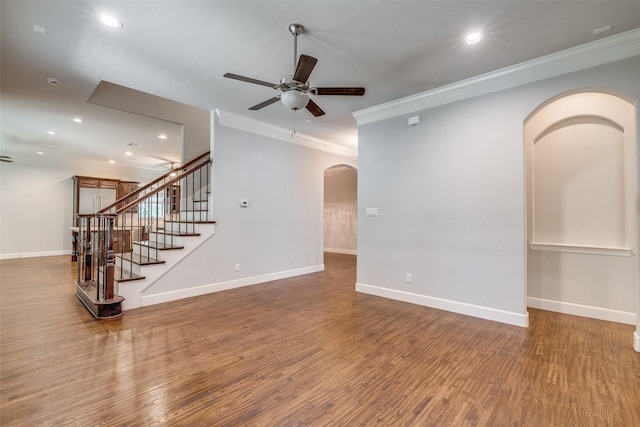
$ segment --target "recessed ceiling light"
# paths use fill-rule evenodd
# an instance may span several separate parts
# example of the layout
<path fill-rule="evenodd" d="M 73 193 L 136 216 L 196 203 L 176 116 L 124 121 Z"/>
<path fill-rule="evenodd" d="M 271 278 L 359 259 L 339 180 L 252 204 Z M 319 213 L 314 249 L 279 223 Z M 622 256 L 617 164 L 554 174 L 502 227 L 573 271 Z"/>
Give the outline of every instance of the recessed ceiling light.
<path fill-rule="evenodd" d="M 84 122 L 82 118 L 78 117 L 72 118 L 73 122 L 78 123 L 82 123 Z"/>
<path fill-rule="evenodd" d="M 473 44 L 477 43 L 482 40 L 484 36 L 483 33 L 479 32 L 472 32 L 474 33 L 469 33 L 465 38 L 465 42 L 468 44 Z"/>
<path fill-rule="evenodd" d="M 120 20 L 115 17 L 111 15 L 105 14 L 99 14 L 99 19 L 103 24 L 113 28 L 122 28 L 123 24 Z"/>
<path fill-rule="evenodd" d="M 33 31 L 39 33 L 43 35 L 46 33 L 46 28 L 38 25 L 36 24 L 34 24 Z"/>
<path fill-rule="evenodd" d="M 55 86 L 61 86 L 62 84 L 62 82 L 58 79 L 54 77 L 48 77 L 46 80 L 50 85 Z"/>
<path fill-rule="evenodd" d="M 128 151 L 124 153 L 125 155 L 129 156 L 133 155 L 133 153 L 129 151 Z"/>
<path fill-rule="evenodd" d="M 115 164 L 117 162 L 114 160 L 109 160 L 110 165 L 111 164 Z"/>
<path fill-rule="evenodd" d="M 160 139 L 164 139 L 163 140 L 167 139 L 167 135 L 163 134 L 162 134 L 158 135 L 159 140 Z"/>
<path fill-rule="evenodd" d="M 41 155 L 45 154 L 43 153 L 45 152 L 39 151 L 37 152 L 36 153 L 36 154 Z"/>
<path fill-rule="evenodd" d="M 53 135 L 57 135 L 58 133 L 54 131 L 47 131 L 48 134 Z"/>

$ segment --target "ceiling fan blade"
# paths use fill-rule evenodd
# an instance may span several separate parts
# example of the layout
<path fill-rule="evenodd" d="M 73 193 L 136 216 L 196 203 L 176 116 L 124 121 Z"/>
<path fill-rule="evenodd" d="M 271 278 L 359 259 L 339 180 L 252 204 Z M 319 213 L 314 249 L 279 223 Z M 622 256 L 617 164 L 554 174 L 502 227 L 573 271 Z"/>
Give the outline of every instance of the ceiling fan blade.
<path fill-rule="evenodd" d="M 313 116 L 318 117 L 324 115 L 325 113 L 314 101 L 310 100 L 306 106 L 306 108 Z"/>
<path fill-rule="evenodd" d="M 359 96 L 363 96 L 365 92 L 365 88 L 361 87 L 323 87 L 321 88 L 314 88 L 310 91 L 314 94 L 319 95 L 336 95 Z"/>
<path fill-rule="evenodd" d="M 273 88 L 277 88 L 278 85 L 264 81 L 251 78 L 242 76 L 235 74 L 230 73 L 226 73 L 222 76 L 224 77 L 241 81 L 269 87 Z"/>
<path fill-rule="evenodd" d="M 10 163 L 14 161 L 10 158 L 6 156 L 2 156 L 0 159 L 0 162 L 5 162 Z"/>
<path fill-rule="evenodd" d="M 293 78 L 293 80 L 303 83 L 306 83 L 317 62 L 316 58 L 307 55 L 301 54 Z"/>
<path fill-rule="evenodd" d="M 277 96 L 262 102 L 249 108 L 249 110 L 257 111 L 280 100 L 280 96 Z"/>

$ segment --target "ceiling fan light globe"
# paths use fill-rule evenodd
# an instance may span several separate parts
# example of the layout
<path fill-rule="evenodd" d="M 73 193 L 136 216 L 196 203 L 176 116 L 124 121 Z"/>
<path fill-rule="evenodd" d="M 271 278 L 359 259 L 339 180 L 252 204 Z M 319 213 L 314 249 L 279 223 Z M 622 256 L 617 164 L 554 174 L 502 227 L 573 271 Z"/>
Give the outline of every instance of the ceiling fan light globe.
<path fill-rule="evenodd" d="M 309 101 L 309 97 L 304 93 L 300 91 L 296 90 L 288 90 L 290 91 L 283 92 L 280 98 L 283 104 L 289 109 L 298 110 L 306 107 Z"/>

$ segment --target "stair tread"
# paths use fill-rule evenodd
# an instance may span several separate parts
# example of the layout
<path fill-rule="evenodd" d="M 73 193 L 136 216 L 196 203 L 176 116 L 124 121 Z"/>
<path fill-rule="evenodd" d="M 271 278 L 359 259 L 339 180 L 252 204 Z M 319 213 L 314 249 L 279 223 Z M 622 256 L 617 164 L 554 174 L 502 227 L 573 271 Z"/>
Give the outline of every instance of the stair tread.
<path fill-rule="evenodd" d="M 191 221 L 169 220 L 165 220 L 164 223 L 175 223 L 194 224 L 215 224 L 216 222 L 217 221 L 209 220 L 201 220 Z"/>
<path fill-rule="evenodd" d="M 137 280 L 145 279 L 145 277 L 131 272 L 121 267 L 115 266 L 114 269 L 114 280 L 117 282 L 123 282 Z M 97 267 L 102 274 L 104 270 L 104 266 Z M 85 283 L 87 282 L 82 282 Z"/>
<path fill-rule="evenodd" d="M 163 235 L 174 236 L 199 236 L 202 234 L 198 233 L 177 232 L 173 232 L 162 230 L 158 230 L 151 232 L 154 233 Z"/>
<path fill-rule="evenodd" d="M 138 254 L 126 253 L 117 255 L 124 260 L 132 262 L 139 265 L 145 265 L 160 264 L 165 263 L 165 261 L 138 255 Z"/>
<path fill-rule="evenodd" d="M 184 249 L 184 246 L 180 245 L 171 245 L 171 244 L 154 241 L 137 241 L 132 244 L 153 249 L 162 250 L 169 250 Z"/>
<path fill-rule="evenodd" d="M 145 279 L 145 276 L 142 276 L 131 272 L 126 270 L 121 270 L 120 268 L 116 267 L 114 280 L 117 282 L 125 282 Z"/>

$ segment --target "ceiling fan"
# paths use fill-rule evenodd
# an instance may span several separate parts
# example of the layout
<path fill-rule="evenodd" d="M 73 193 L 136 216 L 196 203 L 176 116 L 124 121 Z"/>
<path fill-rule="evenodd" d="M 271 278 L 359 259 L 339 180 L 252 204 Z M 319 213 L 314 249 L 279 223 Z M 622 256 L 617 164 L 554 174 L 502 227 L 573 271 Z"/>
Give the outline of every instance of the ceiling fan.
<path fill-rule="evenodd" d="M 0 155 L 0 162 L 5 162 L 9 163 L 13 162 L 12 158 L 9 156 L 2 155 L 1 157 Z"/>
<path fill-rule="evenodd" d="M 164 162 L 158 165 L 159 166 L 160 166 L 166 170 L 168 171 L 172 171 L 175 169 L 176 165 L 180 165 L 182 163 L 178 161 L 175 161 L 162 157 L 150 154 L 149 155 L 149 156 L 163 161 Z"/>
<path fill-rule="evenodd" d="M 297 59 L 297 36 L 304 32 L 304 26 L 294 23 L 289 25 L 289 31 L 294 37 L 294 74 L 282 77 L 280 83 L 276 84 L 230 73 L 225 73 L 224 77 L 273 88 L 282 92 L 278 95 L 249 108 L 249 110 L 259 110 L 280 100 L 288 108 L 294 110 L 306 108 L 315 118 L 326 114 L 314 101 L 309 98 L 309 94 L 314 95 L 334 95 L 363 96 L 366 88 L 360 87 L 310 87 L 308 79 L 317 62 L 317 58 L 302 54 Z"/>

